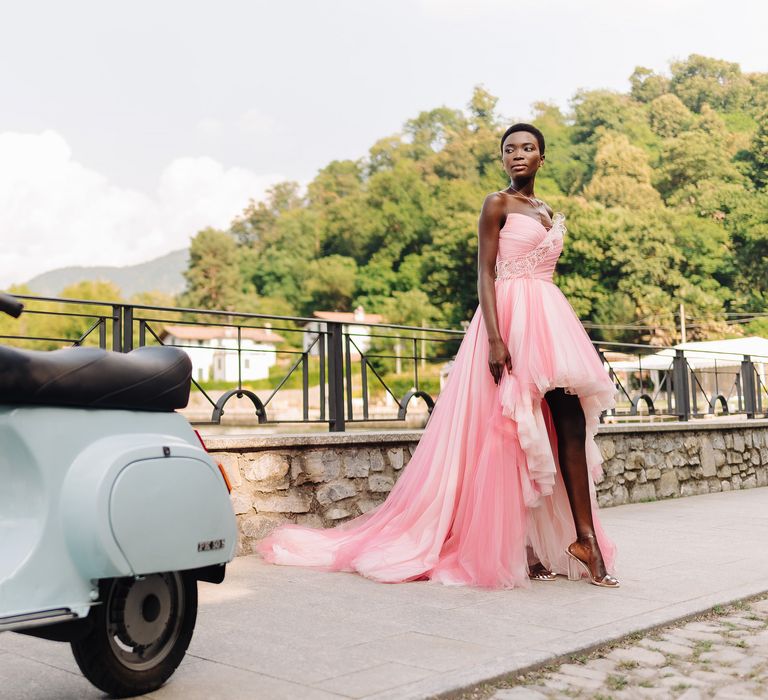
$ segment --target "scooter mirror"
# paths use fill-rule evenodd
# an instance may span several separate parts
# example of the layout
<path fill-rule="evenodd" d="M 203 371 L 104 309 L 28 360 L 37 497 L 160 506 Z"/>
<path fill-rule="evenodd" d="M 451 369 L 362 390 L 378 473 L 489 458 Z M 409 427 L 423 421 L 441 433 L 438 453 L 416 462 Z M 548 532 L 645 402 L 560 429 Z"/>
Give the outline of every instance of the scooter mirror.
<path fill-rule="evenodd" d="M 9 315 L 17 319 L 21 315 L 24 305 L 12 296 L 6 294 L 0 293 L 0 311 Z"/>

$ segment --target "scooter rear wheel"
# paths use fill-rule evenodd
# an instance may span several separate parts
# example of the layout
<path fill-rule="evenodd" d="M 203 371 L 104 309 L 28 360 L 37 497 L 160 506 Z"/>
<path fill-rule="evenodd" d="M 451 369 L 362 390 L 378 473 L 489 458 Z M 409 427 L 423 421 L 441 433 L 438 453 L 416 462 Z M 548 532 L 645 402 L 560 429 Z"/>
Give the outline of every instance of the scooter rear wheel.
<path fill-rule="evenodd" d="M 94 616 L 90 632 L 80 640 L 71 642 L 74 657 L 84 676 L 95 686 L 114 697 L 131 697 L 156 690 L 171 676 L 185 655 L 193 633 L 197 610 L 197 580 L 185 572 L 171 572 L 134 578 L 113 579 L 100 582 L 100 605 L 95 605 L 90 614 Z"/>

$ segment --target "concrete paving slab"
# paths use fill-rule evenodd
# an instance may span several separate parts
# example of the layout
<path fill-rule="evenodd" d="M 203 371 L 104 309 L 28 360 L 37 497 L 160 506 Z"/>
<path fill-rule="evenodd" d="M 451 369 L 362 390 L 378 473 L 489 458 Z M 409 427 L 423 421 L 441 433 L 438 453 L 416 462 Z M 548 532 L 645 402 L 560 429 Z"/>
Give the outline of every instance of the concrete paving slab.
<path fill-rule="evenodd" d="M 256 557 L 239 557 L 228 569 L 227 580 L 220 586 L 201 584 L 198 624 L 188 657 L 168 684 L 152 696 L 169 700 L 176 698 L 325 698 L 358 697 L 373 700 L 409 700 L 449 692 L 598 646 L 637 631 L 663 625 L 722 604 L 768 591 L 768 559 L 762 550 L 768 534 L 768 489 L 762 488 L 604 509 L 603 522 L 619 546 L 620 590 L 605 590 L 580 582 L 534 583 L 530 589 L 501 591 L 448 587 L 428 582 L 391 585 L 374 583 L 355 575 L 266 565 Z M 18 695 L 3 693 L 3 700 L 102 697 L 78 675 L 67 646 L 8 633 L 0 635 L 0 679 Z"/>

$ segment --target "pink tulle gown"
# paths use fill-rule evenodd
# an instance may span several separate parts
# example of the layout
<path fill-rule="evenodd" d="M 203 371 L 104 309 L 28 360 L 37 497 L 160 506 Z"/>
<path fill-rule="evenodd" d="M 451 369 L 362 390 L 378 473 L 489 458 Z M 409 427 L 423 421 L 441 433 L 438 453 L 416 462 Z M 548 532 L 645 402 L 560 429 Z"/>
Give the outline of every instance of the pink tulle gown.
<path fill-rule="evenodd" d="M 526 215 L 510 213 L 500 233 L 495 289 L 500 330 L 512 356 L 513 368 L 496 387 L 489 370 L 487 334 L 479 307 L 474 315 L 446 383 L 417 448 L 386 501 L 368 513 L 330 530 L 289 525 L 280 527 L 259 543 L 257 549 L 268 562 L 356 572 L 380 582 L 399 582 L 427 578 L 447 584 L 503 588 L 529 585 L 527 545 L 547 568 L 559 573 L 567 573 L 566 547 L 575 540 L 575 529 L 558 463 L 556 434 L 544 393 L 558 386 L 578 395 L 587 420 L 586 454 L 592 479 L 601 473 L 601 457 L 594 440 L 601 411 L 614 405 L 614 387 L 579 320 L 552 278 L 566 231 L 563 214 L 555 214 L 551 230 Z M 594 486 L 590 483 L 596 533 L 608 571 L 613 571 L 615 548 L 603 533 L 597 514 Z"/>

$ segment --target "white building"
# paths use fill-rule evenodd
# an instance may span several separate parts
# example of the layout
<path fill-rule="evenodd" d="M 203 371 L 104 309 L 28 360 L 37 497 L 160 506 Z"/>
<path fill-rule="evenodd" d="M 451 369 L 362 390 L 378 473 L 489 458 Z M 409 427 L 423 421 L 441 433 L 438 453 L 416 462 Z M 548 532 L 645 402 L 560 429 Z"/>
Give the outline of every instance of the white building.
<path fill-rule="evenodd" d="M 360 354 L 355 349 L 355 345 L 364 354 L 371 346 L 371 330 L 370 326 L 359 324 L 377 324 L 385 322 L 383 316 L 376 314 L 366 314 L 362 306 L 358 306 L 354 312 L 341 312 L 315 311 L 312 315 L 319 320 L 306 323 L 303 345 L 305 351 L 316 340 L 318 331 L 327 331 L 327 321 L 343 323 L 343 333 L 349 333 L 352 342 L 351 349 L 351 357 L 359 360 Z M 314 356 L 318 356 L 318 344 L 314 344 L 309 354 Z"/>
<path fill-rule="evenodd" d="M 768 339 L 756 336 L 707 341 L 684 342 L 642 357 L 630 356 L 618 361 L 609 360 L 612 369 L 626 379 L 642 371 L 650 380 L 653 386 L 651 393 L 656 393 L 666 373 L 672 370 L 672 363 L 677 349 L 683 350 L 689 367 L 693 372 L 698 385 L 707 395 L 723 394 L 734 408 L 738 401 L 735 389 L 735 384 L 744 356 L 749 356 L 754 364 L 760 383 L 766 385 L 768 365 Z"/>
<path fill-rule="evenodd" d="M 238 328 L 187 325 L 167 325 L 159 336 L 164 344 L 180 346 L 191 358 L 193 369 L 193 378 L 199 381 L 215 381 L 238 382 Z M 241 328 L 240 345 L 241 376 L 243 381 L 250 381 L 268 378 L 270 368 L 276 364 L 277 359 L 276 350 L 279 343 L 284 342 L 284 338 L 270 329 Z"/>

